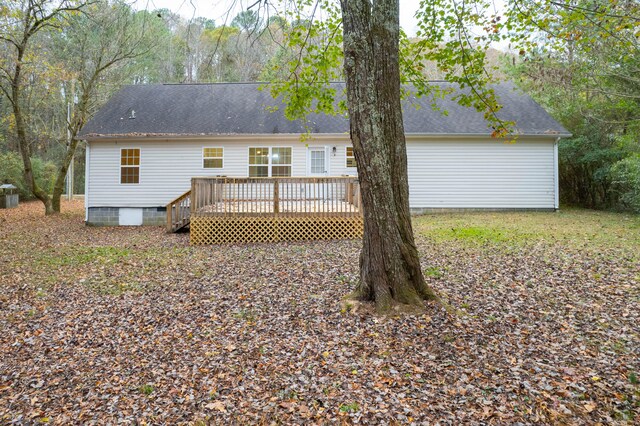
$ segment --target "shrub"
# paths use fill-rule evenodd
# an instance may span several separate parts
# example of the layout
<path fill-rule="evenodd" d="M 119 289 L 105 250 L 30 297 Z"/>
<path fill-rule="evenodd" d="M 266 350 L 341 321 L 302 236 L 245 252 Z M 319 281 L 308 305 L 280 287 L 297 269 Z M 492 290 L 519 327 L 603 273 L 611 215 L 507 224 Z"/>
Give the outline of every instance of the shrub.
<path fill-rule="evenodd" d="M 559 141 L 559 154 L 560 192 L 564 203 L 592 208 L 610 208 L 616 206 L 616 193 L 612 190 L 611 173 L 611 166 L 626 157 L 629 153 L 621 143 L 616 138 L 591 124 L 587 124 L 573 130 L 574 137 Z"/>
<path fill-rule="evenodd" d="M 0 183 L 10 183 L 16 186 L 20 195 L 21 199 L 32 199 L 33 195 L 28 188 L 23 175 L 23 165 L 22 160 L 18 154 L 14 152 L 7 152 L 5 153 L 0 153 Z M 56 165 L 50 161 L 45 161 L 39 158 L 32 158 L 32 164 L 37 184 L 44 190 L 50 193 L 52 192 L 54 182 L 57 171 Z"/>
<path fill-rule="evenodd" d="M 622 205 L 628 209 L 640 213 L 640 154 L 635 154 L 624 159 L 614 164 L 611 169 L 611 176 L 613 188 L 619 195 L 619 199 Z"/>

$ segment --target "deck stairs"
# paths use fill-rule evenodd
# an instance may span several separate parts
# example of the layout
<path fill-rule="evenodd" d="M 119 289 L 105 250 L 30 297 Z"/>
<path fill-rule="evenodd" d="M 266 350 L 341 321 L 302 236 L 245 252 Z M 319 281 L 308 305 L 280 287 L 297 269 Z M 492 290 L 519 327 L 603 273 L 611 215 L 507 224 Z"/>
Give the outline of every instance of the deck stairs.
<path fill-rule="evenodd" d="M 167 204 L 166 208 L 167 216 L 167 232 L 174 233 L 190 227 L 191 193 L 191 189 Z"/>

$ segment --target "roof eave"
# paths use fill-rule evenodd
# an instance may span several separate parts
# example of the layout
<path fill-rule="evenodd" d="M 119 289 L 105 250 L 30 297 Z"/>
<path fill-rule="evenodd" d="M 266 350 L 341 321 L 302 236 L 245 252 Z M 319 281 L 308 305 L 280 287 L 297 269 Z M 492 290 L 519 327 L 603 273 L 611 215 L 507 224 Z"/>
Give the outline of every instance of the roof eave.
<path fill-rule="evenodd" d="M 235 133 L 231 134 L 150 134 L 142 135 L 120 134 L 89 134 L 81 135 L 79 139 L 86 140 L 159 140 L 178 139 L 191 140 L 221 138 L 229 138 L 236 139 L 250 137 L 257 137 L 265 139 L 271 138 L 292 137 L 301 137 L 303 133 L 270 133 L 266 134 L 248 133 Z M 486 138 L 492 136 L 488 133 L 406 133 L 407 139 L 426 138 L 445 138 L 447 139 L 465 137 L 472 138 Z M 496 139 L 528 138 L 548 138 L 555 139 L 571 137 L 571 133 L 526 133 L 518 134 Z M 350 136 L 346 133 L 310 133 L 309 138 L 342 138 Z"/>

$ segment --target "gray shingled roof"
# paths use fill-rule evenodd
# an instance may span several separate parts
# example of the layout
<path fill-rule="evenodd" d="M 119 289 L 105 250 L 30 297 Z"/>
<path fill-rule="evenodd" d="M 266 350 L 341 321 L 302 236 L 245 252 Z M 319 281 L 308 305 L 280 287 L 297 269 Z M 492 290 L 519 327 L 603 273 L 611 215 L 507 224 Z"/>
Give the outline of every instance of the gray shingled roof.
<path fill-rule="evenodd" d="M 272 98 L 268 90 L 259 90 L 261 83 L 219 83 L 215 84 L 195 84 L 135 85 L 125 87 L 110 99 L 104 107 L 83 128 L 81 137 L 89 139 L 104 136 L 163 136 L 261 134 L 295 134 L 304 132 L 304 122 L 286 120 L 281 107 L 275 112 L 266 111 L 268 106 L 282 106 L 282 102 Z M 405 130 L 407 134 L 467 134 L 488 135 L 490 131 L 482 114 L 471 108 L 463 107 L 449 99 L 441 100 L 438 105 L 449 114 L 445 115 L 432 109 L 430 99 L 412 97 L 404 101 Z M 498 84 L 495 89 L 503 108 L 500 112 L 501 119 L 515 122 L 520 134 L 565 136 L 569 133 L 528 96 L 518 91 L 510 84 Z M 312 133 L 345 134 L 349 129 L 348 120 L 340 116 L 312 114 L 309 118 Z M 345 83 L 333 83 L 340 94 Z M 450 87 L 449 83 L 433 82 L 444 87 Z"/>

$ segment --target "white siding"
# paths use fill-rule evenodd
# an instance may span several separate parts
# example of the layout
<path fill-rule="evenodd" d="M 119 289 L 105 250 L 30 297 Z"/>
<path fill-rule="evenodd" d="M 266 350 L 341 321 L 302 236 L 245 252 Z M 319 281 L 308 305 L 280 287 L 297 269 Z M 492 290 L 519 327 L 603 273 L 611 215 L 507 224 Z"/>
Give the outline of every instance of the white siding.
<path fill-rule="evenodd" d="M 330 144 L 330 147 L 336 146 L 336 152 L 334 156 L 331 148 L 330 151 L 330 158 L 331 176 L 341 176 L 345 175 L 356 176 L 357 172 L 356 168 L 350 168 L 346 167 L 346 147 L 351 145 L 350 141 L 345 141 L 344 143 L 336 145 L 337 144 Z"/>
<path fill-rule="evenodd" d="M 334 176 L 343 175 L 345 146 L 349 143 L 346 137 L 324 141 L 310 140 L 301 143 L 299 136 L 277 138 L 217 138 L 210 140 L 162 140 L 158 141 L 106 140 L 98 140 L 90 141 L 91 156 L 87 179 L 88 197 L 87 207 L 154 207 L 163 206 L 189 189 L 193 176 L 210 176 L 223 175 L 231 177 L 246 177 L 248 173 L 248 147 L 292 147 L 292 176 L 307 176 L 307 151 L 310 146 L 326 147 L 329 154 L 329 175 Z M 120 184 L 120 151 L 124 148 L 140 148 L 140 184 Z M 203 169 L 202 151 L 204 147 L 224 147 L 223 169 Z M 336 157 L 332 151 L 332 147 L 336 145 Z"/>
<path fill-rule="evenodd" d="M 410 194 L 410 204 L 413 208 L 554 208 L 555 202 L 554 141 L 521 139 L 515 143 L 508 143 L 488 139 L 409 140 L 407 145 Z"/>
<path fill-rule="evenodd" d="M 189 189 L 191 177 L 225 175 L 231 177 L 244 177 L 248 175 L 248 147 L 292 146 L 292 176 L 306 176 L 308 146 L 326 147 L 329 157 L 329 176 L 355 175 L 355 169 L 346 167 L 345 148 L 349 143 L 347 137 L 330 137 L 302 142 L 296 136 L 266 137 L 257 136 L 252 138 L 217 138 L 210 140 L 117 141 L 113 140 L 91 141 L 87 185 L 88 192 L 87 207 L 151 207 L 162 206 Z M 554 141 L 550 139 L 533 140 L 524 138 L 513 144 L 490 139 L 454 138 L 441 139 L 409 137 L 407 145 L 411 208 L 554 208 L 556 200 L 554 154 Z M 141 148 L 140 183 L 136 185 L 120 185 L 120 152 L 121 148 Z M 220 169 L 202 169 L 202 147 L 224 147 L 224 167 Z"/>

